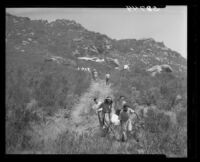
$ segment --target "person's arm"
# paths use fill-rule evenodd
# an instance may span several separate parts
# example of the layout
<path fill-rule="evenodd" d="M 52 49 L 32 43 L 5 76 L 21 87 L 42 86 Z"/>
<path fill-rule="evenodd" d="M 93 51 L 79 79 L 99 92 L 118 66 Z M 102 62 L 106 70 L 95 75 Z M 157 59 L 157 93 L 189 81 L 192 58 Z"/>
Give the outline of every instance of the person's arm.
<path fill-rule="evenodd" d="M 128 109 L 130 113 L 134 113 L 135 111 L 133 109 L 129 108 Z"/>
<path fill-rule="evenodd" d="M 96 112 L 97 110 L 97 112 L 102 111 L 103 105 L 103 103 L 101 103 L 97 108 Z"/>
<path fill-rule="evenodd" d="M 131 114 L 133 113 L 138 117 L 136 118 L 140 119 L 138 115 L 133 109 L 129 108 L 129 110 Z"/>

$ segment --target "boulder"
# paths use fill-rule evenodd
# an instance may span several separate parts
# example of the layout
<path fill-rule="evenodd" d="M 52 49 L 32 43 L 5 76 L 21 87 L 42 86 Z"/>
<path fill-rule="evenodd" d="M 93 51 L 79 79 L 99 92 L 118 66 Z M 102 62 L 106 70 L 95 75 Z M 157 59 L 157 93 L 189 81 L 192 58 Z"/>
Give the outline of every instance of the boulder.
<path fill-rule="evenodd" d="M 164 65 L 156 65 L 146 70 L 146 71 L 151 72 L 151 75 L 154 76 L 158 73 L 165 72 L 173 72 L 173 71 L 172 67 L 166 64 L 162 64 Z"/>

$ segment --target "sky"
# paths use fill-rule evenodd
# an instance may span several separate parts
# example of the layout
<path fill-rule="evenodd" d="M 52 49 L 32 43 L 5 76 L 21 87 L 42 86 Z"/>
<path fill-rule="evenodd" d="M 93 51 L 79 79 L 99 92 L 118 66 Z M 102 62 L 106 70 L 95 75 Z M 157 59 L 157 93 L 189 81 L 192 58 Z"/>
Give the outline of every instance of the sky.
<path fill-rule="evenodd" d="M 187 6 L 168 6 L 165 8 L 157 10 L 159 11 L 154 11 L 142 10 L 138 8 L 129 7 L 131 11 L 126 8 L 6 8 L 6 12 L 18 16 L 28 17 L 33 20 L 34 19 L 41 19 L 48 20 L 49 22 L 53 21 L 57 19 L 65 19 L 74 20 L 79 23 L 88 30 L 98 32 L 106 35 L 113 39 L 132 39 L 153 38 L 155 41 L 162 42 L 169 48 L 178 52 L 185 58 L 187 58 Z"/>

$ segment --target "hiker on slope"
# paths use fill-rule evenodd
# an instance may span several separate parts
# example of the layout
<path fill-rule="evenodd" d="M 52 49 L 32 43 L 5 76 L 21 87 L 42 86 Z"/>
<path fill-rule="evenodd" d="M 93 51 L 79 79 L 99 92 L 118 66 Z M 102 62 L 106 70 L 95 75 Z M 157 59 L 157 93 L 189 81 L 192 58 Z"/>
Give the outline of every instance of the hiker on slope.
<path fill-rule="evenodd" d="M 98 77 L 98 73 L 96 69 L 93 69 L 92 73 L 92 77 L 94 81 L 96 81 Z"/>
<path fill-rule="evenodd" d="M 107 97 L 102 104 L 101 103 L 97 110 L 98 114 L 98 116 L 99 116 L 103 117 L 98 119 L 102 120 L 100 122 L 100 127 L 101 125 L 104 129 L 105 127 L 106 122 L 108 124 L 110 124 L 111 120 L 111 113 L 113 102 L 111 97 Z"/>
<path fill-rule="evenodd" d="M 106 85 L 110 84 L 109 83 L 110 75 L 108 72 L 105 76 L 106 80 Z"/>

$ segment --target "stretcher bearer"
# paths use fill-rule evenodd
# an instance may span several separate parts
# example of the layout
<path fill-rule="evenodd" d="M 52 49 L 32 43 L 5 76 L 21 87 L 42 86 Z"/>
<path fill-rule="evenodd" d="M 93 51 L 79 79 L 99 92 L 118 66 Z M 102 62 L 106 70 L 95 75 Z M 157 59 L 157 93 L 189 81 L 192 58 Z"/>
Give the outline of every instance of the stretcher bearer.
<path fill-rule="evenodd" d="M 100 127 L 101 125 L 104 129 L 105 127 L 105 119 L 110 125 L 111 121 L 111 113 L 113 102 L 111 97 L 107 97 L 102 104 L 101 103 L 97 110 L 98 114 L 98 116 L 99 116 L 103 117 L 98 119 L 102 120 L 100 122 Z"/>
<path fill-rule="evenodd" d="M 92 110 L 95 110 L 98 116 L 98 118 L 101 128 L 103 126 L 102 121 L 103 116 L 102 115 L 102 108 L 99 108 L 99 106 L 103 103 L 101 101 L 97 101 L 97 98 L 94 98 L 95 106 L 94 104 L 92 108 L 94 109 Z"/>
<path fill-rule="evenodd" d="M 135 111 L 130 108 L 129 107 L 127 104 L 125 104 L 122 109 L 119 115 L 119 117 L 121 128 L 122 141 L 126 141 L 127 139 L 127 135 L 128 127 L 132 127 L 133 126 L 129 124 L 131 124 L 130 117 L 131 114 L 134 113 L 134 112 Z"/>

